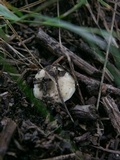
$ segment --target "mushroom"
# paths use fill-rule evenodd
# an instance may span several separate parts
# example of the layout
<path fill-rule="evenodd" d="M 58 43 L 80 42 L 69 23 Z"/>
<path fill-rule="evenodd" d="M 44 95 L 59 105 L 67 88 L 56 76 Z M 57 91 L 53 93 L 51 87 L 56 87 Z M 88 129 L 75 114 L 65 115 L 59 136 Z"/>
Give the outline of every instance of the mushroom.
<path fill-rule="evenodd" d="M 73 77 L 66 71 L 62 68 L 58 66 L 48 66 L 45 68 L 40 70 L 35 76 L 35 80 L 33 92 L 35 97 L 39 99 L 44 101 L 44 100 L 52 102 L 57 102 L 62 103 L 62 99 L 65 102 L 71 98 L 75 91 L 75 81 Z"/>

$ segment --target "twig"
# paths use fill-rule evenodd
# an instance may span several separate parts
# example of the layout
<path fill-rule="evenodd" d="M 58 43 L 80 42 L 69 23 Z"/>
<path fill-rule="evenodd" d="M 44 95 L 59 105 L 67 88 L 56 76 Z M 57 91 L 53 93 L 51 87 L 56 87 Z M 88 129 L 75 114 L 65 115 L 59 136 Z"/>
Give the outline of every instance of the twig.
<path fill-rule="evenodd" d="M 55 40 L 55 39 L 51 37 L 47 34 L 41 29 L 39 27 L 39 33 L 38 31 L 37 37 L 38 43 L 45 47 L 46 47 L 46 50 L 47 48 L 50 52 L 59 57 L 65 55 L 65 53 L 68 54 L 74 63 L 76 65 L 82 70 L 86 72 L 87 74 L 92 75 L 96 73 L 100 73 L 100 71 L 99 71 L 88 63 L 79 57 L 67 48 L 63 46 L 61 50 L 60 44 Z"/>
<path fill-rule="evenodd" d="M 104 107 L 105 107 L 105 111 L 106 110 L 111 121 L 112 125 L 115 129 L 116 130 L 118 135 L 120 135 L 120 112 L 118 108 L 113 99 L 109 96 L 110 97 L 104 97 L 102 98 Z"/>
<path fill-rule="evenodd" d="M 58 92 L 60 99 L 64 107 L 70 118 L 73 123 L 74 123 L 73 117 L 71 115 L 65 103 L 61 94 L 61 93 L 58 82 L 57 76 L 56 75 L 55 79 Z"/>
<path fill-rule="evenodd" d="M 120 155 L 120 151 L 118 150 L 113 150 L 104 148 L 100 146 L 91 146 L 93 147 L 101 150 L 109 153 L 118 154 Z"/>
<path fill-rule="evenodd" d="M 63 105 L 64 105 L 64 107 L 70 118 L 73 123 L 74 123 L 73 117 L 71 115 L 64 101 L 63 100 L 63 96 L 62 98 L 61 92 L 59 86 L 57 77 L 56 76 L 56 81 L 57 85 L 58 93 Z M 61 30 L 59 27 L 59 40 L 61 51 L 63 48 L 63 47 L 61 39 Z M 59 5 L 59 1 L 57 0 L 57 14 L 59 18 L 59 8 L 60 10 Z M 69 62 L 70 58 L 67 57 Z"/>
<path fill-rule="evenodd" d="M 90 91 L 95 94 L 94 91 L 96 91 L 96 89 L 98 94 L 98 91 L 100 83 L 99 81 L 89 77 L 81 74 L 77 72 L 75 72 L 75 73 L 78 78 L 82 83 L 86 84 L 87 88 L 90 88 Z M 112 86 L 112 85 L 107 84 L 103 83 L 103 89 L 105 90 L 102 90 L 102 93 L 108 93 L 120 96 L 120 89 Z"/>
<path fill-rule="evenodd" d="M 114 24 L 116 12 L 117 7 L 117 3 L 115 3 L 113 16 L 112 19 L 111 29 L 109 38 L 108 43 L 107 50 L 106 51 L 105 62 L 104 63 L 102 75 L 100 85 L 98 96 L 96 107 L 98 110 L 100 101 L 101 96 L 102 88 L 104 80 L 106 69 L 107 64 L 108 60 L 109 51 L 112 40 L 112 35 Z"/>
<path fill-rule="evenodd" d="M 44 159 L 41 160 L 65 160 L 70 159 L 72 159 L 70 160 L 75 159 L 75 155 L 77 154 L 74 153 L 70 153 L 72 154 L 58 156 L 56 157 Z"/>

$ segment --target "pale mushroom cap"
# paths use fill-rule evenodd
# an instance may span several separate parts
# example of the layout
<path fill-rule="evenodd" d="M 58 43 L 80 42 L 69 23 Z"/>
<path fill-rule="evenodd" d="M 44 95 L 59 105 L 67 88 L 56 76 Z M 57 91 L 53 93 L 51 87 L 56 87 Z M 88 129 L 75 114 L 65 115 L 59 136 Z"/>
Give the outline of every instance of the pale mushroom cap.
<path fill-rule="evenodd" d="M 40 90 L 39 85 L 40 84 L 34 84 L 34 87 L 33 92 L 35 97 L 39 99 L 42 99 L 43 95 L 43 91 Z M 44 79 L 42 78 L 45 77 L 45 70 L 43 69 L 41 70 L 35 75 L 35 79 L 38 80 Z"/>
<path fill-rule="evenodd" d="M 43 79 L 41 78 L 45 77 L 45 73 L 46 73 L 44 69 L 41 69 L 35 76 L 36 79 Z"/>
<path fill-rule="evenodd" d="M 35 79 L 39 81 L 39 83 L 38 84 L 34 84 L 34 87 L 33 92 L 35 97 L 39 99 L 44 100 L 44 99 L 49 97 L 50 98 L 54 101 L 56 102 L 60 102 L 61 104 L 61 101 L 58 90 L 56 81 L 55 80 L 53 76 L 53 79 L 49 73 L 49 70 L 46 74 L 46 70 L 45 69 L 41 69 L 35 76 Z M 75 91 L 75 82 L 72 76 L 67 72 L 64 72 L 66 73 L 62 76 L 59 75 L 57 76 L 59 88 L 60 89 L 60 93 L 64 102 L 71 98 Z M 47 87 L 45 91 L 39 86 L 42 85 L 46 85 Z M 46 82 L 45 83 L 43 79 L 45 79 L 46 78 L 51 79 Z M 64 71 L 63 69 L 59 67 L 60 68 L 56 68 L 60 71 Z M 55 68 L 53 67 L 53 69 L 57 69 Z"/>
<path fill-rule="evenodd" d="M 40 85 L 36 84 L 34 86 L 33 92 L 35 97 L 39 99 L 42 99 L 43 95 L 43 93 L 44 92 L 40 91 L 39 86 Z"/>
<path fill-rule="evenodd" d="M 71 98 L 75 91 L 75 82 L 72 76 L 71 76 L 67 71 L 63 77 L 59 77 L 58 82 L 61 94 L 62 98 L 63 98 L 64 102 Z"/>

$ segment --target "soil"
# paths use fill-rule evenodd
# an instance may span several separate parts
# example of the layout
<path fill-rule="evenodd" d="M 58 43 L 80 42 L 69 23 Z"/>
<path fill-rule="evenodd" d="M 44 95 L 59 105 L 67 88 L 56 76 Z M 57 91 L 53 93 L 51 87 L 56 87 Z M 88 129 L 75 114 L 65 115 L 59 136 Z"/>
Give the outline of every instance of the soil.
<path fill-rule="evenodd" d="M 61 29 L 61 33 L 62 49 L 59 42 L 59 29 L 55 27 L 35 24 L 35 18 L 29 18 L 34 23 L 11 23 L 12 28 L 11 29 L 9 23 L 7 29 L 3 28 L 4 32 L 8 35 L 6 42 L 1 41 L 0 66 L 0 160 L 37 160 L 41 159 L 48 160 L 65 160 L 69 159 L 74 160 L 120 160 L 120 89 L 110 77 L 106 73 L 104 80 L 104 84 L 102 85 L 101 96 L 99 107 L 96 107 L 98 97 L 99 89 L 103 66 L 100 60 L 93 54 L 94 50 L 83 38 L 74 33 L 64 29 Z M 33 89 L 35 81 L 35 74 L 42 68 L 49 66 L 56 65 L 60 66 L 70 73 L 74 77 L 76 85 L 76 90 L 73 96 L 68 101 L 61 103 L 52 102 L 49 98 L 42 100 L 36 99 L 33 94 Z M 107 8 L 96 1 L 89 2 L 89 5 L 84 5 L 63 19 L 64 20 L 73 24 L 84 27 L 98 28 L 98 26 L 94 20 L 94 16 L 97 18 L 100 29 L 110 29 L 111 25 L 115 2 L 105 0 L 106 3 L 112 8 Z M 43 5 L 44 1 L 30 7 L 31 2 L 33 4 L 38 1 L 29 0 L 24 2 L 17 0 L 7 1 L 14 6 L 20 8 L 23 12 L 22 7 L 28 6 L 29 7 L 24 9 L 24 14 L 30 11 L 37 9 L 39 14 L 39 7 Z M 75 0 L 66 1 L 62 0 L 59 3 L 60 15 L 64 13 L 74 6 L 78 2 Z M 53 4 L 44 8 L 40 13 L 52 17 L 57 16 L 57 3 L 53 3 Z M 118 4 L 114 27 L 115 31 L 119 31 L 120 25 L 120 13 L 119 15 L 120 5 Z M 112 55 L 109 56 L 109 60 L 114 66 L 114 61 Z M 2 24 L 6 23 L 1 20 Z M 120 45 L 120 41 L 116 42 Z"/>

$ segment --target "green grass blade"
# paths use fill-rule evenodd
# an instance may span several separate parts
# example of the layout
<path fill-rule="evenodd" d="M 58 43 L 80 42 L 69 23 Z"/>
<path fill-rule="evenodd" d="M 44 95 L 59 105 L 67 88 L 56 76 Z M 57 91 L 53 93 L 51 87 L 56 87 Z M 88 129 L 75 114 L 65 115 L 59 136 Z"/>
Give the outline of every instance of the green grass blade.
<path fill-rule="evenodd" d="M 114 81 L 117 86 L 120 87 L 120 72 L 114 65 L 109 62 L 107 64 L 107 68 L 111 74 L 114 78 Z M 94 49 L 93 55 L 94 54 L 95 55 L 97 60 L 103 64 L 104 64 L 105 58 L 105 56 L 101 50 L 96 46 L 92 44 L 91 45 Z"/>
<path fill-rule="evenodd" d="M 116 46 L 111 46 L 110 49 L 110 51 L 114 59 L 115 64 L 118 70 L 120 71 L 120 52 L 119 48 L 114 47 Z"/>
<path fill-rule="evenodd" d="M 99 0 L 100 3 L 104 6 L 109 9 L 112 7 L 104 1 L 103 0 Z"/>
<path fill-rule="evenodd" d="M 6 7 L 1 4 L 0 5 L 0 15 L 4 17 L 6 19 L 7 19 L 11 20 L 16 21 L 20 20 L 20 18 L 16 16 L 16 15 L 9 10 L 6 8 L 8 7 Z"/>
<path fill-rule="evenodd" d="M 2 29 L 1 27 L 0 29 L 0 38 L 4 39 L 7 43 L 8 39 L 8 38 Z"/>

